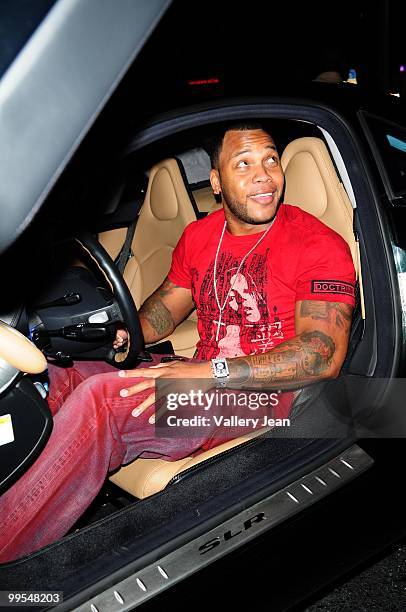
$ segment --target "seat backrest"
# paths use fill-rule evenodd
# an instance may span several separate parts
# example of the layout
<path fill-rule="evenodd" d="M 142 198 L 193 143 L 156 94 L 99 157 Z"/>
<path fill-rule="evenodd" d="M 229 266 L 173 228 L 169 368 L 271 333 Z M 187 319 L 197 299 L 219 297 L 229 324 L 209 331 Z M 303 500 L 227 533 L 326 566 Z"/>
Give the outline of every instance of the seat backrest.
<path fill-rule="evenodd" d="M 131 254 L 124 271 L 124 278 L 130 290 L 137 308 L 161 285 L 170 269 L 173 251 L 187 225 L 196 220 L 196 214 L 181 167 L 176 159 L 170 158 L 162 161 L 151 168 L 145 198 L 139 214 L 131 246 Z M 197 323 L 194 311 L 168 338 L 177 354 L 192 357 L 198 340 Z M 99 234 L 99 240 L 112 258 L 116 259 L 126 238 L 126 228 L 118 228 Z"/>
<path fill-rule="evenodd" d="M 151 168 L 145 200 L 140 212 L 131 247 L 132 256 L 127 263 L 124 273 L 124 277 L 130 289 L 137 307 L 158 288 L 165 278 L 169 270 L 171 263 L 172 253 L 186 226 L 197 218 L 194 210 L 176 159 L 171 158 L 162 161 Z"/>
<path fill-rule="evenodd" d="M 197 207 L 200 212 L 209 214 L 218 210 L 222 208 L 221 202 L 217 202 L 214 195 L 213 191 L 210 185 L 208 185 L 193 191 L 193 196 L 196 202 Z"/>
<path fill-rule="evenodd" d="M 353 230 L 353 208 L 346 192 L 337 174 L 326 146 L 321 139 L 314 137 L 302 137 L 290 142 L 286 147 L 281 158 L 281 162 L 285 175 L 286 184 L 285 193 L 285 201 L 289 204 L 296 205 L 314 216 L 342 236 L 349 245 L 357 274 L 359 276 L 359 268 L 358 251 Z"/>

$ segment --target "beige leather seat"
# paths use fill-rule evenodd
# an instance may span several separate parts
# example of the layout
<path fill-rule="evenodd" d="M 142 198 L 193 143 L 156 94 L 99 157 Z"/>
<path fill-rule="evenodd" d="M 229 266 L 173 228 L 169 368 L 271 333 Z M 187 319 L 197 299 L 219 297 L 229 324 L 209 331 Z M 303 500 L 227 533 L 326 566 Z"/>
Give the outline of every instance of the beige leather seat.
<path fill-rule="evenodd" d="M 151 168 L 144 204 L 140 212 L 131 247 L 132 256 L 125 267 L 124 276 L 138 308 L 162 283 L 170 269 L 172 253 L 185 227 L 197 219 L 177 163 L 176 159 L 166 159 Z M 190 317 L 182 323 L 168 339 L 172 342 L 175 352 L 192 358 L 198 338 L 196 318 L 193 312 Z M 117 256 L 125 239 L 126 229 L 99 234 L 99 240 L 113 258 Z"/>
<path fill-rule="evenodd" d="M 138 498 L 142 499 L 162 490 L 174 477 L 186 470 L 210 458 L 264 434 L 270 428 L 265 428 L 226 442 L 212 449 L 203 452 L 194 456 L 189 456 L 179 460 L 171 462 L 160 459 L 144 459 L 140 458 L 121 468 L 116 473 L 111 475 L 109 479 L 121 488 Z"/>
<path fill-rule="evenodd" d="M 353 230 L 353 208 L 346 192 L 337 174 L 326 146 L 321 139 L 314 137 L 303 137 L 290 142 L 285 149 L 281 158 L 281 164 L 285 174 L 286 185 L 285 192 L 285 203 L 296 205 L 319 219 L 326 225 L 340 234 L 349 245 L 357 273 L 359 268 L 358 252 Z"/>
<path fill-rule="evenodd" d="M 200 212 L 211 213 L 222 208 L 222 204 L 217 202 L 213 192 L 211 186 L 205 186 L 201 188 L 193 191 L 193 196 L 196 202 L 198 208 Z"/>
<path fill-rule="evenodd" d="M 359 288 L 361 316 L 365 319 L 365 311 L 359 243 L 355 239 L 353 228 L 353 208 L 344 187 L 337 174 L 329 153 L 325 144 L 321 139 L 314 137 L 304 137 L 295 140 L 288 144 L 283 153 L 281 163 L 284 170 L 286 183 L 285 196 L 285 202 L 296 205 L 315 216 L 332 229 L 342 236 L 349 246 L 353 261 Z"/>
<path fill-rule="evenodd" d="M 349 244 L 354 260 L 355 267 L 359 276 L 359 258 L 352 225 L 353 210 L 348 197 L 338 177 L 326 147 L 322 140 L 314 137 L 306 137 L 292 141 L 286 148 L 281 159 L 286 177 L 285 201 L 298 206 L 317 217 L 341 235 Z M 215 455 L 245 442 L 253 436 L 244 436 L 197 455 L 172 462 L 165 461 L 161 459 L 138 459 L 111 476 L 110 480 L 125 490 L 139 498 L 144 498 L 163 489 L 177 474 Z M 261 435 L 265 430 L 259 430 L 254 436 Z M 134 272 L 134 279 L 139 272 L 137 268 Z"/>

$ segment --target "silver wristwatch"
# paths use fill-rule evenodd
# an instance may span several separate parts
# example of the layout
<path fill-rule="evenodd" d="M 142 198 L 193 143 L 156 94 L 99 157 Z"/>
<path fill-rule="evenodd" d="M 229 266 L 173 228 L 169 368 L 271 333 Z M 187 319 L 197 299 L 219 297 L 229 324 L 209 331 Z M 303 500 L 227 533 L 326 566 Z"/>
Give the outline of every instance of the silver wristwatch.
<path fill-rule="evenodd" d="M 225 387 L 229 379 L 229 370 L 226 358 L 215 358 L 211 360 L 213 374 L 216 381 L 216 386 L 221 387 Z"/>

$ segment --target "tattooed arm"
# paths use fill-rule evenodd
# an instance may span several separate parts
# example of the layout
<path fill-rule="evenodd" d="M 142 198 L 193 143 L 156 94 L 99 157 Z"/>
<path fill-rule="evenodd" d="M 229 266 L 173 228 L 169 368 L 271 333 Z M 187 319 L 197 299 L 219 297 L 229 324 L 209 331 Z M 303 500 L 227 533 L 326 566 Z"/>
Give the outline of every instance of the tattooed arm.
<path fill-rule="evenodd" d="M 139 315 L 143 333 L 146 344 L 156 342 L 170 335 L 178 324 L 193 310 L 194 306 L 191 291 L 182 287 L 178 286 L 166 278 L 162 284 L 144 303 L 139 311 Z"/>
<path fill-rule="evenodd" d="M 295 317 L 296 336 L 282 343 L 267 353 L 229 359 L 230 383 L 226 386 L 265 387 L 271 387 L 283 390 L 299 388 L 322 379 L 334 378 L 338 375 L 347 351 L 353 308 L 345 303 L 307 300 L 296 302 Z"/>

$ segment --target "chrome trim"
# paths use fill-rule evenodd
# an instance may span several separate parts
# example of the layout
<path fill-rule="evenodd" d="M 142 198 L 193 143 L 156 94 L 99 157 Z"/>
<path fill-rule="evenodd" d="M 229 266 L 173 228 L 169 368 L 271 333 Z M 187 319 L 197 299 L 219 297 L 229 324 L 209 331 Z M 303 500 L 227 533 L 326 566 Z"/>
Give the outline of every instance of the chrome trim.
<path fill-rule="evenodd" d="M 98 612 L 114 612 L 130 610 L 202 568 L 254 538 L 333 492 L 371 467 L 373 460 L 358 445 L 353 445 L 337 457 L 265 499 L 246 509 L 220 525 L 109 588 L 78 607 L 69 609 L 78 612 L 89 612 L 97 608 Z M 210 542 L 220 542 L 204 553 L 199 552 L 199 548 Z M 123 603 L 119 601 L 115 594 L 119 592 Z"/>

